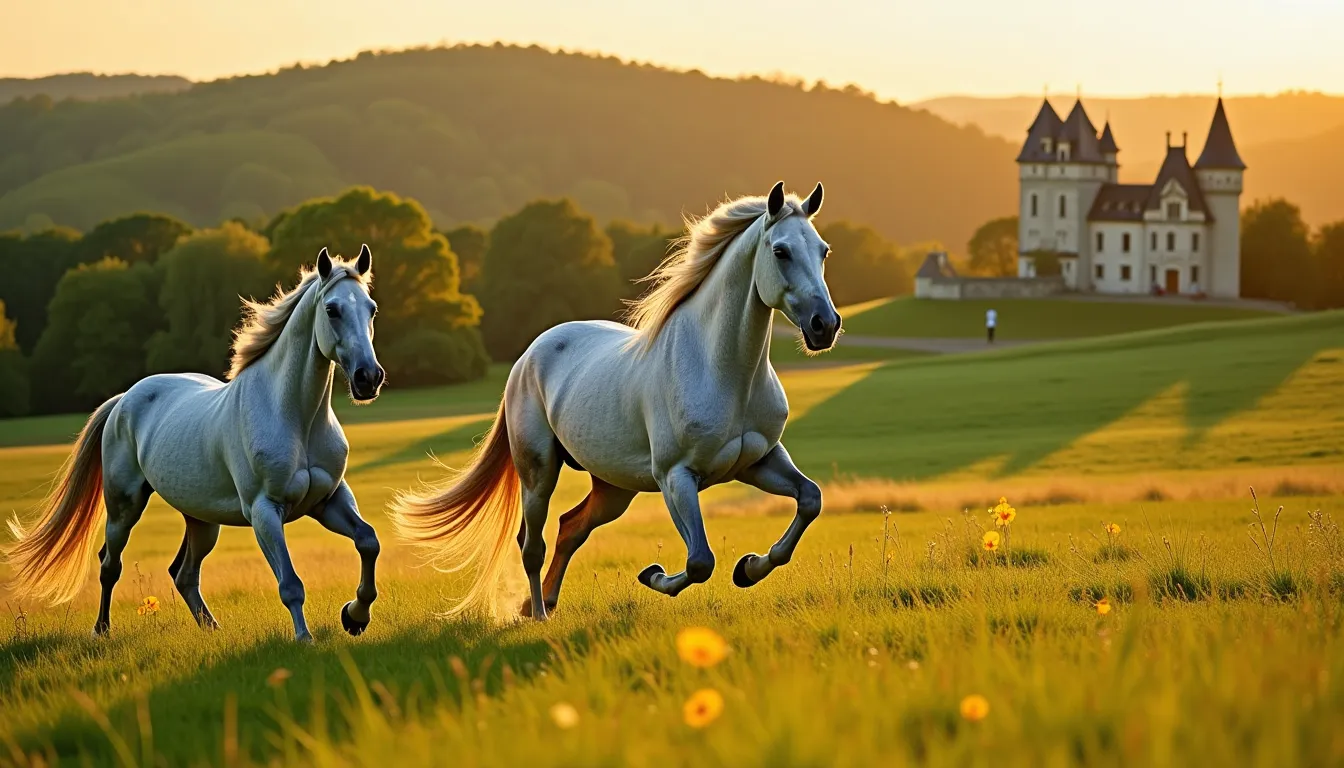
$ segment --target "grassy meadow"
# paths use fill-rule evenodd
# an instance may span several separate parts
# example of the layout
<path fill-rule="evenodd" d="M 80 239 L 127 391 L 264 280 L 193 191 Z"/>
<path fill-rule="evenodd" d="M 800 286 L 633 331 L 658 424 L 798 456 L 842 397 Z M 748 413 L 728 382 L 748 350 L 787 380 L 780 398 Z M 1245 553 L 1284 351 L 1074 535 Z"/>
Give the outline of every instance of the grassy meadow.
<path fill-rule="evenodd" d="M 89 640 L 96 599 L 95 577 L 69 608 L 6 603 L 0 626 L 0 764 L 245 765 L 404 765 L 1186 765 L 1320 765 L 1344 762 L 1344 634 L 1344 538 L 1336 525 L 1344 491 L 1344 312 L 1188 325 L 971 355 L 804 358 L 775 342 L 793 412 L 785 441 L 800 466 L 825 487 L 826 505 L 792 562 L 749 591 L 732 586 L 730 570 L 742 552 L 763 551 L 786 528 L 793 505 L 738 486 L 719 486 L 702 495 L 718 566 L 713 578 L 672 601 L 638 585 L 633 576 L 651 561 L 679 569 L 685 551 L 659 498 L 642 495 L 625 518 L 595 534 L 572 564 L 557 613 L 545 624 L 439 618 L 462 582 L 424 567 L 394 539 L 380 511 L 395 489 L 438 475 L 425 453 L 459 464 L 493 415 L 505 368 L 475 385 L 389 393 L 367 409 L 341 408 L 353 450 L 348 478 L 384 543 L 373 623 L 361 638 L 346 637 L 336 616 L 358 581 L 354 546 L 303 520 L 287 529 L 317 643 L 299 648 L 250 530 L 227 530 L 203 569 L 203 592 L 223 628 L 198 631 L 165 574 L 183 532 L 179 515 L 155 499 L 132 537 L 107 639 Z M 0 421 L 0 511 L 29 509 L 67 453 L 60 436 L 80 426 L 78 419 Z M 678 658 L 676 634 L 697 625 L 720 633 L 731 650 L 721 663 L 701 670 Z M 723 713 L 699 729 L 687 724 L 682 704 L 705 687 L 723 695 Z M 992 506 L 1004 495 L 1018 512 L 995 553 L 982 549 Z M 550 524 L 586 491 L 581 475 L 565 470 Z M 977 721 L 959 710 L 968 695 L 984 696 L 989 713 Z M 149 594 L 161 599 L 160 612 L 140 617 L 135 608 Z M 504 604 L 517 604 L 520 583 L 500 585 Z M 1266 526 L 1252 528 L 1252 484 Z"/>

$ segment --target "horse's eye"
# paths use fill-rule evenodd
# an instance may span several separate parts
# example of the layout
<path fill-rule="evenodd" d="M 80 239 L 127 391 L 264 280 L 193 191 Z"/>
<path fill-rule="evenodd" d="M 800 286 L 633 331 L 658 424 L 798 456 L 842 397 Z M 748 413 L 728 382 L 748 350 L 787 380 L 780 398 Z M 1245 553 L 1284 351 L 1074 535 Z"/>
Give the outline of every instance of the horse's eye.
<path fill-rule="evenodd" d="M 775 246 L 773 249 L 774 256 L 783 260 L 787 260 L 791 258 L 789 251 L 786 247 L 780 246 Z"/>
<path fill-rule="evenodd" d="M 336 320 L 340 319 L 341 315 L 339 307 L 334 306 L 326 306 L 326 312 L 327 316 L 331 319 Z"/>

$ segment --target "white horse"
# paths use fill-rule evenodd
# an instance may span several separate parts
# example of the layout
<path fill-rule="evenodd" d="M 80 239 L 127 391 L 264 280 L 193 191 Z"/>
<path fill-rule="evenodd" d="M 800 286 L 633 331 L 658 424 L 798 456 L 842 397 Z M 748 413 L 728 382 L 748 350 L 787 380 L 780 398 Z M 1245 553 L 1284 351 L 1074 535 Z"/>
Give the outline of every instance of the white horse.
<path fill-rule="evenodd" d="M 479 573 L 458 609 L 480 602 L 497 581 L 511 535 L 523 517 L 518 539 L 531 593 L 522 613 L 543 620 L 556 605 L 564 572 L 573 554 L 595 528 L 619 518 L 638 492 L 661 492 L 689 552 L 684 571 L 670 576 L 656 563 L 639 573 L 639 582 L 670 597 L 709 578 L 716 562 L 707 541 L 697 493 L 710 486 L 735 479 L 797 501 L 797 514 L 785 533 L 766 555 L 748 554 L 737 563 L 732 579 L 740 588 L 753 585 L 790 559 L 805 530 L 821 511 L 821 490 L 796 467 L 780 441 L 789 412 L 785 393 L 769 360 L 772 312 L 779 309 L 800 329 L 809 351 L 831 348 L 842 324 L 823 278 L 823 263 L 829 250 L 810 221 L 822 206 L 822 184 L 804 201 L 785 196 L 782 181 L 765 197 L 748 197 L 725 203 L 691 226 L 684 245 L 650 277 L 657 286 L 631 308 L 634 327 L 604 321 L 566 322 L 541 334 L 513 366 L 495 425 L 456 483 L 399 495 L 391 514 L 403 538 L 428 546 L 432 561 L 450 571 L 477 564 Z M 592 475 L 592 492 L 562 518 L 556 551 L 543 587 L 541 572 L 545 557 L 543 528 L 562 462 Z"/>
<path fill-rule="evenodd" d="M 347 375 L 353 400 L 368 403 L 377 397 L 384 377 L 372 347 L 374 304 L 368 293 L 373 258 L 365 245 L 355 262 L 333 261 L 323 247 L 315 270 L 303 270 L 298 286 L 267 303 L 245 302 L 248 318 L 236 335 L 228 383 L 198 374 L 151 375 L 99 406 L 83 429 L 61 479 L 45 502 L 38 525 L 29 533 L 16 518 L 9 523 L 16 540 L 7 551 L 21 593 L 56 604 L 73 598 L 84 580 L 102 503 L 107 509 L 106 542 L 101 551 L 101 600 L 94 634 L 109 632 L 111 593 L 122 572 L 121 554 L 152 493 L 156 492 L 186 518 L 186 535 L 168 572 L 201 627 L 218 627 L 199 591 L 201 563 L 217 543 L 221 525 L 250 526 L 278 580 L 281 600 L 291 613 L 297 640 L 312 640 L 303 614 L 304 590 L 286 548 L 283 525 L 306 515 L 353 541 L 363 563 L 356 599 L 343 606 L 340 617 L 346 631 L 358 636 L 369 624 L 379 544 L 373 529 L 360 518 L 353 493 L 343 478 L 349 447 L 331 406 L 334 363 Z"/>

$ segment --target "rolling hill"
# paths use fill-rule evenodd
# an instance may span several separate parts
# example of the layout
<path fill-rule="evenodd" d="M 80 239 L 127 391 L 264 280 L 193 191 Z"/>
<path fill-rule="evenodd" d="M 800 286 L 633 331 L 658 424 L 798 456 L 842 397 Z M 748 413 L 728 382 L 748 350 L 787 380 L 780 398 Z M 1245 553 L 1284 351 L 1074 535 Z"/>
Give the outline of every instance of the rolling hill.
<path fill-rule="evenodd" d="M 726 195 L 761 194 L 779 177 L 801 190 L 822 179 L 828 186 L 827 216 L 867 222 L 898 242 L 940 240 L 958 248 L 983 221 L 1013 210 L 1015 190 L 1012 144 L 923 112 L 876 100 L 857 89 L 805 88 L 758 78 L 730 80 L 592 56 L 496 45 L 372 54 L 322 66 L 199 84 L 179 93 L 37 106 L 19 101 L 0 110 L 0 227 L 20 226 L 33 217 L 85 229 L 104 217 L 171 200 L 176 213 L 196 224 L 211 224 L 240 210 L 273 213 L 313 193 L 336 193 L 343 185 L 366 184 L 420 199 L 439 226 L 490 221 L 540 197 L 571 196 L 597 217 L 677 222 L 683 211 L 698 212 Z M 207 142 L 184 154 L 175 142 L 206 137 L 229 146 L 290 141 L 301 156 L 326 160 L 293 164 L 249 156 L 254 178 L 275 182 L 231 188 L 216 170 L 224 163 Z M 157 161 L 165 151 L 175 158 L 172 175 Z"/>
<path fill-rule="evenodd" d="M 5 104 L 17 98 L 39 96 L 46 96 L 55 101 L 66 99 L 98 99 L 122 97 L 137 94 L 175 92 L 191 87 L 191 81 L 181 77 L 170 75 L 147 75 L 131 74 L 105 75 L 90 73 L 69 73 L 36 78 L 0 78 L 0 104 Z"/>

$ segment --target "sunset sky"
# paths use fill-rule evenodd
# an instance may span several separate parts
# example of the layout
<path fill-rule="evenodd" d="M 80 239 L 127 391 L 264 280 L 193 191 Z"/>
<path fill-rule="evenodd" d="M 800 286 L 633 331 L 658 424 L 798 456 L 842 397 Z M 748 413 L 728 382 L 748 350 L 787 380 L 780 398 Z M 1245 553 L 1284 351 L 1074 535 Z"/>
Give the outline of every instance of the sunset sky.
<path fill-rule="evenodd" d="M 807 2 L 792 0 L 565 0 L 389 0 L 385 2 L 272 0 L 15 0 L 6 4 L 0 29 L 0 76 L 33 76 L 72 71 L 171 73 L 199 79 L 269 71 L 297 61 L 322 62 L 368 49 L 444 43 L 501 41 L 597 52 L 722 75 L 781 72 L 838 84 L 853 82 L 881 96 L 906 101 L 954 93 L 999 95 L 1039 93 L 1046 83 L 1055 91 L 1113 95 L 1212 92 L 1221 75 L 1230 94 L 1275 93 L 1289 88 L 1344 92 L 1343 3 L 1339 0 L 1127 0 L 1123 2 L 960 0 L 835 0 Z"/>

